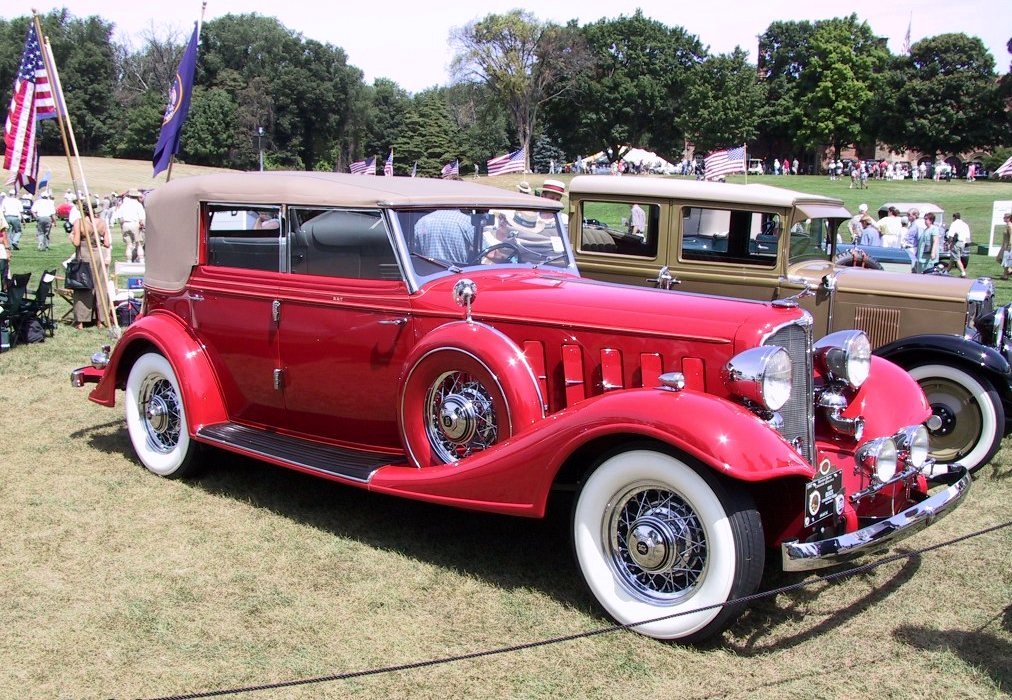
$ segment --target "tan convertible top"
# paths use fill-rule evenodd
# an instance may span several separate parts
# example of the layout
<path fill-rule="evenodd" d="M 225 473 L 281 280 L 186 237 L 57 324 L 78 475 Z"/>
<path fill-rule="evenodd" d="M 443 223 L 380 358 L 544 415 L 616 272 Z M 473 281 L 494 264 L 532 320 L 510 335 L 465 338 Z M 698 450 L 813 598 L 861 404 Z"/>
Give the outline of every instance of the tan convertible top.
<path fill-rule="evenodd" d="M 557 202 L 471 182 L 424 178 L 359 176 L 347 174 L 308 172 L 254 172 L 250 173 L 226 173 L 177 179 L 162 186 L 146 198 L 145 284 L 164 290 L 178 290 L 183 288 L 192 268 L 198 261 L 200 203 L 266 204 L 360 208 L 393 207 L 433 207 L 437 206 L 560 210 L 562 206 Z"/>

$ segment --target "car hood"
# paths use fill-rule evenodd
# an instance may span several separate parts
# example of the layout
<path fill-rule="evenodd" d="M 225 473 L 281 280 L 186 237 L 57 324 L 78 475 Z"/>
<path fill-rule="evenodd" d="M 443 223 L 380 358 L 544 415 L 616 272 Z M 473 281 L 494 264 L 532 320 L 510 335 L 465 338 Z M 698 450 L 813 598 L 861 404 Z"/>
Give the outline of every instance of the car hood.
<path fill-rule="evenodd" d="M 425 285 L 415 297 L 416 311 L 463 317 L 465 311 L 453 302 L 453 285 L 462 278 L 475 281 L 478 292 L 472 308 L 474 320 L 539 324 L 571 329 L 590 329 L 631 336 L 684 337 L 702 342 L 735 343 L 734 352 L 758 345 L 770 330 L 808 315 L 800 308 L 776 307 L 771 304 L 593 281 L 568 274 L 537 271 L 470 271 L 466 274 L 444 277 Z"/>
<path fill-rule="evenodd" d="M 819 286 L 828 275 L 835 289 L 842 292 L 874 294 L 886 297 L 893 296 L 907 298 L 947 299 L 965 302 L 974 279 L 940 275 L 931 275 L 842 267 L 834 265 L 827 261 L 808 261 L 791 267 L 790 276 L 807 280 L 813 286 Z"/>

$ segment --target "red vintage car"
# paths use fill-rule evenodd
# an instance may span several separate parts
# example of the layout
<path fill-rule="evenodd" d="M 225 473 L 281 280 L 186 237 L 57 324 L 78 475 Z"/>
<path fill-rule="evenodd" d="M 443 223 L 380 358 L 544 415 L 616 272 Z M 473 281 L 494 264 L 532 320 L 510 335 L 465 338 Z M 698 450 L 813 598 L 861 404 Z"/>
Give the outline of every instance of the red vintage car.
<path fill-rule="evenodd" d="M 579 278 L 556 202 L 465 182 L 310 173 L 248 173 L 178 179 L 149 196 L 144 311 L 109 352 L 72 374 L 74 385 L 98 382 L 89 398 L 110 407 L 123 390 L 129 435 L 140 461 L 153 473 L 170 478 L 190 475 L 201 463 L 201 447 L 224 449 L 353 486 L 451 506 L 542 518 L 552 490 L 573 491 L 572 535 L 579 566 L 592 593 L 615 619 L 653 637 L 697 640 L 725 629 L 741 609 L 734 604 L 691 612 L 748 595 L 759 586 L 767 548 L 776 548 L 786 569 L 801 570 L 839 563 L 912 534 L 955 509 L 970 483 L 962 467 L 929 493 L 925 476 L 929 407 L 920 388 L 903 370 L 872 355 L 864 333 L 844 330 L 812 343 L 812 318 L 792 301 L 748 302 L 593 282 Z"/>

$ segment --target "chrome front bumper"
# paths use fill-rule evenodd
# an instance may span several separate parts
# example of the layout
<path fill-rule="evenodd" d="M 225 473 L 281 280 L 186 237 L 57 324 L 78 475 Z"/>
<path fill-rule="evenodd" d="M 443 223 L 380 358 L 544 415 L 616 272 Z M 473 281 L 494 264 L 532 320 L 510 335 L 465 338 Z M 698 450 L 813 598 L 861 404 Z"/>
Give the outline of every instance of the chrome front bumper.
<path fill-rule="evenodd" d="M 884 548 L 922 530 L 949 513 L 961 502 L 968 492 L 972 480 L 964 467 L 957 467 L 944 478 L 952 484 L 902 512 L 851 533 L 816 542 L 787 541 L 781 545 L 783 570 L 788 571 L 806 571 L 835 565 Z"/>

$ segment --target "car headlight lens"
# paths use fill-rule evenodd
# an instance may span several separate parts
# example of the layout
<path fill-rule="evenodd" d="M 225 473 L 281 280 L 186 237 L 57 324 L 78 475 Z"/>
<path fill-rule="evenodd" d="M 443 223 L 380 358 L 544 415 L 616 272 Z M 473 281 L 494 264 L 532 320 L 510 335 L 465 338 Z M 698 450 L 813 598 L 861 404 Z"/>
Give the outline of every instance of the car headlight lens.
<path fill-rule="evenodd" d="M 828 334 L 814 344 L 816 356 L 822 367 L 832 378 L 844 381 L 853 388 L 859 388 L 869 376 L 871 360 L 871 347 L 867 336 L 863 331 L 849 330 Z"/>
<path fill-rule="evenodd" d="M 901 453 L 905 453 L 905 459 L 909 465 L 919 469 L 927 461 L 928 455 L 929 434 L 927 428 L 923 425 L 906 427 L 895 436 L 896 447 Z"/>
<path fill-rule="evenodd" d="M 724 369 L 724 380 L 732 393 L 752 403 L 757 404 L 771 411 L 776 411 L 786 403 L 790 396 L 792 384 L 792 370 L 790 357 L 784 348 L 777 346 L 765 346 L 746 350 L 730 359 Z"/>
<path fill-rule="evenodd" d="M 856 456 L 858 463 L 873 475 L 879 482 L 884 483 L 895 475 L 897 467 L 897 449 L 896 444 L 892 438 L 876 438 L 863 445 L 858 451 Z"/>

